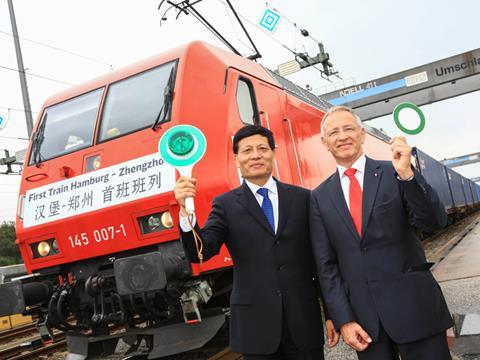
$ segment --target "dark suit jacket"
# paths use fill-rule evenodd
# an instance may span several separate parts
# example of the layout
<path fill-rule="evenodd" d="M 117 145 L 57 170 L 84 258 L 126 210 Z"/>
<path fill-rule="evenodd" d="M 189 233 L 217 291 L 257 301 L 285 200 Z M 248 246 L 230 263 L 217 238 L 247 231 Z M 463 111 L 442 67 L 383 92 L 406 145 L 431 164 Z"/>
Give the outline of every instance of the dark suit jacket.
<path fill-rule="evenodd" d="M 221 245 L 225 242 L 234 262 L 233 270 L 234 274 L 233 288 L 230 299 L 231 320 L 230 325 L 230 347 L 235 352 L 250 354 L 268 354 L 277 350 L 281 340 L 282 318 L 286 314 L 286 320 L 296 346 L 301 350 L 306 351 L 323 347 L 323 330 L 320 311 L 318 286 L 315 279 L 315 266 L 311 251 L 308 221 L 310 191 L 277 181 L 279 208 L 279 221 L 277 235 L 274 234 L 261 208 L 251 191 L 245 183 L 239 187 L 214 199 L 208 219 L 200 232 L 204 242 L 204 261 L 219 253 Z M 198 262 L 192 232 L 180 233 L 187 254 L 192 262 Z"/>
<path fill-rule="evenodd" d="M 312 192 L 310 223 L 313 249 L 324 299 L 331 318 L 337 328 L 350 321 L 357 321 L 376 341 L 380 322 L 390 337 L 397 343 L 412 342 L 441 332 L 452 326 L 452 320 L 440 288 L 431 273 L 420 242 L 413 231 L 415 227 L 427 231 L 433 231 L 446 225 L 446 215 L 436 193 L 416 170 L 412 181 L 399 181 L 391 162 L 377 161 L 367 158 L 364 177 L 362 220 L 362 234 L 361 239 L 356 231 L 342 191 L 338 171 L 331 176 Z"/>

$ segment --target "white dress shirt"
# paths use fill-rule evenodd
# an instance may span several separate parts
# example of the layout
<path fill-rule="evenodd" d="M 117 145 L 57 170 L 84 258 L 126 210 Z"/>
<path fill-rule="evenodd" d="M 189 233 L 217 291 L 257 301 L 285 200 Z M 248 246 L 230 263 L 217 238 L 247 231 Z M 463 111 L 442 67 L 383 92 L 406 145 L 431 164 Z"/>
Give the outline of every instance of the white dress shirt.
<path fill-rule="evenodd" d="M 359 183 L 360 187 L 363 193 L 363 184 L 364 180 L 365 168 L 366 158 L 364 154 L 363 154 L 352 164 L 351 168 L 356 169 L 355 177 Z M 337 168 L 339 173 L 341 184 L 343 192 L 348 208 L 350 207 L 349 200 L 349 190 L 350 182 L 349 178 L 344 174 L 347 168 L 337 164 Z"/>
<path fill-rule="evenodd" d="M 278 228 L 278 218 L 279 214 L 278 201 L 278 191 L 276 181 L 271 176 L 268 181 L 263 186 L 259 186 L 247 180 L 244 180 L 249 189 L 251 190 L 261 208 L 263 201 L 263 196 L 257 193 L 257 189 L 264 188 L 268 189 L 268 196 L 272 203 L 273 211 L 274 215 L 275 231 L 276 232 Z M 191 231 L 191 227 L 189 223 L 188 218 L 180 214 L 179 219 L 181 231 L 186 232 Z M 195 214 L 192 220 L 192 224 L 195 225 L 196 221 Z"/>

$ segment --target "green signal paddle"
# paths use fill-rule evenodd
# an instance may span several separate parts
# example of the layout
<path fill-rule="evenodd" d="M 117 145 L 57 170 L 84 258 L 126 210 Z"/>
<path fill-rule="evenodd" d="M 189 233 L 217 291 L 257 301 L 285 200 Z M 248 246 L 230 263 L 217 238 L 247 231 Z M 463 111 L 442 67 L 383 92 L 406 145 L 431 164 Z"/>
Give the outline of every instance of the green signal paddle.
<path fill-rule="evenodd" d="M 196 127 L 189 125 L 177 125 L 167 130 L 161 138 L 158 147 L 160 155 L 166 163 L 176 168 L 179 172 L 181 176 L 191 177 L 193 167 L 203 156 L 206 150 L 206 139 L 203 133 Z M 187 213 L 194 213 L 194 199 L 190 197 L 185 199 L 185 205 Z"/>
<path fill-rule="evenodd" d="M 397 127 L 403 132 L 409 135 L 415 135 L 420 133 L 425 127 L 425 116 L 419 107 L 412 103 L 404 102 L 399 104 L 395 107 L 393 111 L 393 115 L 394 121 Z M 412 117 L 419 122 L 417 128 L 408 128 L 402 124 L 402 121 L 409 118 L 407 117 Z"/>

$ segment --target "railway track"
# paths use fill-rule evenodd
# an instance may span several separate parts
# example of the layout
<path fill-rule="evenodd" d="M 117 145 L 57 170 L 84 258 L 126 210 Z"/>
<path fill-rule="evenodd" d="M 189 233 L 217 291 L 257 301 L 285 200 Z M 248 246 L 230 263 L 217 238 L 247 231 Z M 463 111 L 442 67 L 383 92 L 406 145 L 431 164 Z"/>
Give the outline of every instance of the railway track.
<path fill-rule="evenodd" d="M 0 345 L 5 343 L 15 338 L 24 336 L 28 334 L 32 334 L 36 332 L 36 327 L 35 323 L 31 323 L 0 332 Z"/>
<path fill-rule="evenodd" d="M 65 350 L 66 346 L 65 334 L 61 333 L 54 334 L 54 342 L 46 345 L 43 344 L 37 332 L 35 324 L 28 324 L 23 326 L 11 329 L 0 333 L 0 359 L 16 360 L 37 359 L 52 353 Z"/>
<path fill-rule="evenodd" d="M 30 345 L 21 344 L 14 347 L 3 350 L 0 351 L 0 359 L 17 360 L 31 360 L 40 358 L 59 351 L 63 351 L 67 348 L 66 341 L 63 335 L 63 339 L 56 340 L 56 342 L 46 345 L 41 345 L 37 347 Z"/>

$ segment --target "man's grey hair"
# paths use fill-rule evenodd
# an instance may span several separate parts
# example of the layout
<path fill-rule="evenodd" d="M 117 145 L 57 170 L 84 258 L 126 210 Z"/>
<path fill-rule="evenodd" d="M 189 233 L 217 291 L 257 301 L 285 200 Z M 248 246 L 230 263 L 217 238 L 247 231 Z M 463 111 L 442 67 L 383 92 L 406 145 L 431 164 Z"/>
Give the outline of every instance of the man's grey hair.
<path fill-rule="evenodd" d="M 329 116 L 334 113 L 344 111 L 349 113 L 353 115 L 356 120 L 357 124 L 360 128 L 363 128 L 363 124 L 360 118 L 354 111 L 354 110 L 346 106 L 332 106 L 326 113 L 323 118 L 321 125 L 321 133 L 323 137 L 325 134 L 326 122 Z"/>

